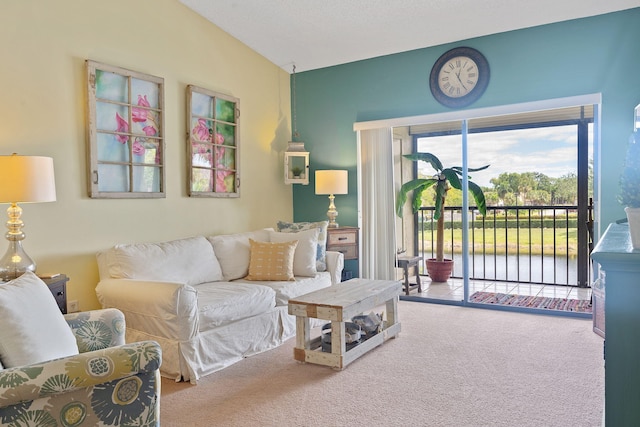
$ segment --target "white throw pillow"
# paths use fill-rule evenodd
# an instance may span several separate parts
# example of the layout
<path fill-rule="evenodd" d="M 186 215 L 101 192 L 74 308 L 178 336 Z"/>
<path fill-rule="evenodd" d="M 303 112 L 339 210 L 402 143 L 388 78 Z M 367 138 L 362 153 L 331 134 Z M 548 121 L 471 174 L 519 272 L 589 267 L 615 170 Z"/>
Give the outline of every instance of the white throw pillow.
<path fill-rule="evenodd" d="M 321 272 L 327 270 L 326 259 L 326 250 L 328 221 L 308 222 L 300 222 L 294 223 L 282 221 L 277 221 L 277 230 L 281 232 L 296 232 L 313 229 L 319 230 L 316 257 L 316 269 Z"/>
<path fill-rule="evenodd" d="M 109 260 L 110 264 L 109 268 L 110 276 L 114 278 L 120 278 L 177 282 L 192 285 L 222 280 L 222 271 L 211 244 L 206 238 L 200 236 L 158 243 L 141 243 L 117 245 L 112 249 L 113 253 Z"/>
<path fill-rule="evenodd" d="M 316 257 L 319 230 L 315 229 L 305 230 L 307 231 L 293 232 L 282 232 L 270 231 L 270 241 L 277 243 L 287 242 L 297 240 L 298 242 L 295 251 L 293 263 L 293 272 L 295 276 L 306 276 L 313 277 L 317 274 Z"/>
<path fill-rule="evenodd" d="M 207 237 L 213 246 L 216 255 L 220 263 L 224 280 L 229 281 L 245 277 L 248 273 L 250 260 L 250 249 L 249 238 L 255 241 L 264 242 L 269 242 L 269 232 L 273 229 L 262 229 L 256 231 Z"/>
<path fill-rule="evenodd" d="M 60 311 L 55 299 L 44 282 L 31 272 L 27 272 L 18 278 L 0 285 L 0 359 L 5 368 L 17 367 L 74 355 L 79 353 L 75 337 Z"/>

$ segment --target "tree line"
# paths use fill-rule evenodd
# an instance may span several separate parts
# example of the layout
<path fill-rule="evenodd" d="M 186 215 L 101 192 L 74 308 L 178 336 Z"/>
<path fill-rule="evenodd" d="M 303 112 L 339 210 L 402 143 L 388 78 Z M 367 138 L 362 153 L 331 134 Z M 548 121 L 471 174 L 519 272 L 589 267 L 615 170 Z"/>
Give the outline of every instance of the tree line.
<path fill-rule="evenodd" d="M 558 178 L 554 178 L 538 172 L 528 172 L 522 173 L 506 172 L 490 180 L 492 187 L 482 187 L 485 197 L 488 206 L 516 206 L 539 205 L 577 205 L 577 175 L 573 173 L 568 173 Z M 462 206 L 462 194 L 460 190 L 450 189 L 447 195 L 447 206 Z M 433 206 L 433 194 L 423 197 L 423 206 Z M 588 183 L 591 189 L 591 178 Z"/>

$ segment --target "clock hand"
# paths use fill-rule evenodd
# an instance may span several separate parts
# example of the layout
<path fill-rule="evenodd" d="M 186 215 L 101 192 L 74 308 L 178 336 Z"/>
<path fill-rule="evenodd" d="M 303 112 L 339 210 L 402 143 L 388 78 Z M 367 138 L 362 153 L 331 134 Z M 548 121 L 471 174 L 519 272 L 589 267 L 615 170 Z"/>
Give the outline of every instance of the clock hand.
<path fill-rule="evenodd" d="M 460 78 L 460 72 L 459 70 L 456 74 L 456 76 L 462 87 L 466 90 L 468 89 L 466 87 Z"/>

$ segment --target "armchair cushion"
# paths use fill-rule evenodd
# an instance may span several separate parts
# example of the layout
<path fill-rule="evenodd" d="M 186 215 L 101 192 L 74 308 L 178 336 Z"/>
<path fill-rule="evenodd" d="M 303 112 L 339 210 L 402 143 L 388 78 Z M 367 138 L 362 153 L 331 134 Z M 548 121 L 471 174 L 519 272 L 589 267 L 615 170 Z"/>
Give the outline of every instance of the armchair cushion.
<path fill-rule="evenodd" d="M 126 327 L 124 314 L 119 310 L 110 308 L 104 309 L 66 314 L 64 316 L 76 339 L 80 353 L 82 353 L 125 344 L 125 335 Z"/>
<path fill-rule="evenodd" d="M 80 354 L 60 359 L 0 371 L 0 425 L 93 426 L 136 425 L 159 426 L 159 369 L 161 358 L 161 350 L 158 344 L 152 341 L 144 341 Z"/>
<path fill-rule="evenodd" d="M 5 368 L 27 365 L 44 361 L 78 354 L 78 347 L 75 338 L 57 305 L 56 301 L 44 282 L 30 271 L 17 278 L 0 286 L 0 311 L 2 315 L 2 324 L 0 328 L 0 359 Z"/>

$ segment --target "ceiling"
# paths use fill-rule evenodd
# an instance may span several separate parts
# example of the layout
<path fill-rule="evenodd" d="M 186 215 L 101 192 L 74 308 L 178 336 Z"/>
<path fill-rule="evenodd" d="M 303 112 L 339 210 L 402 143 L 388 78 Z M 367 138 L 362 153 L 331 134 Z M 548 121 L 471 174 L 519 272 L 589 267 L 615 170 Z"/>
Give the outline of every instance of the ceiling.
<path fill-rule="evenodd" d="M 632 8 L 640 6 L 640 0 L 391 0 L 178 0 L 289 73 L 296 66 L 296 72 L 305 71 L 487 35 L 518 29 Z"/>

